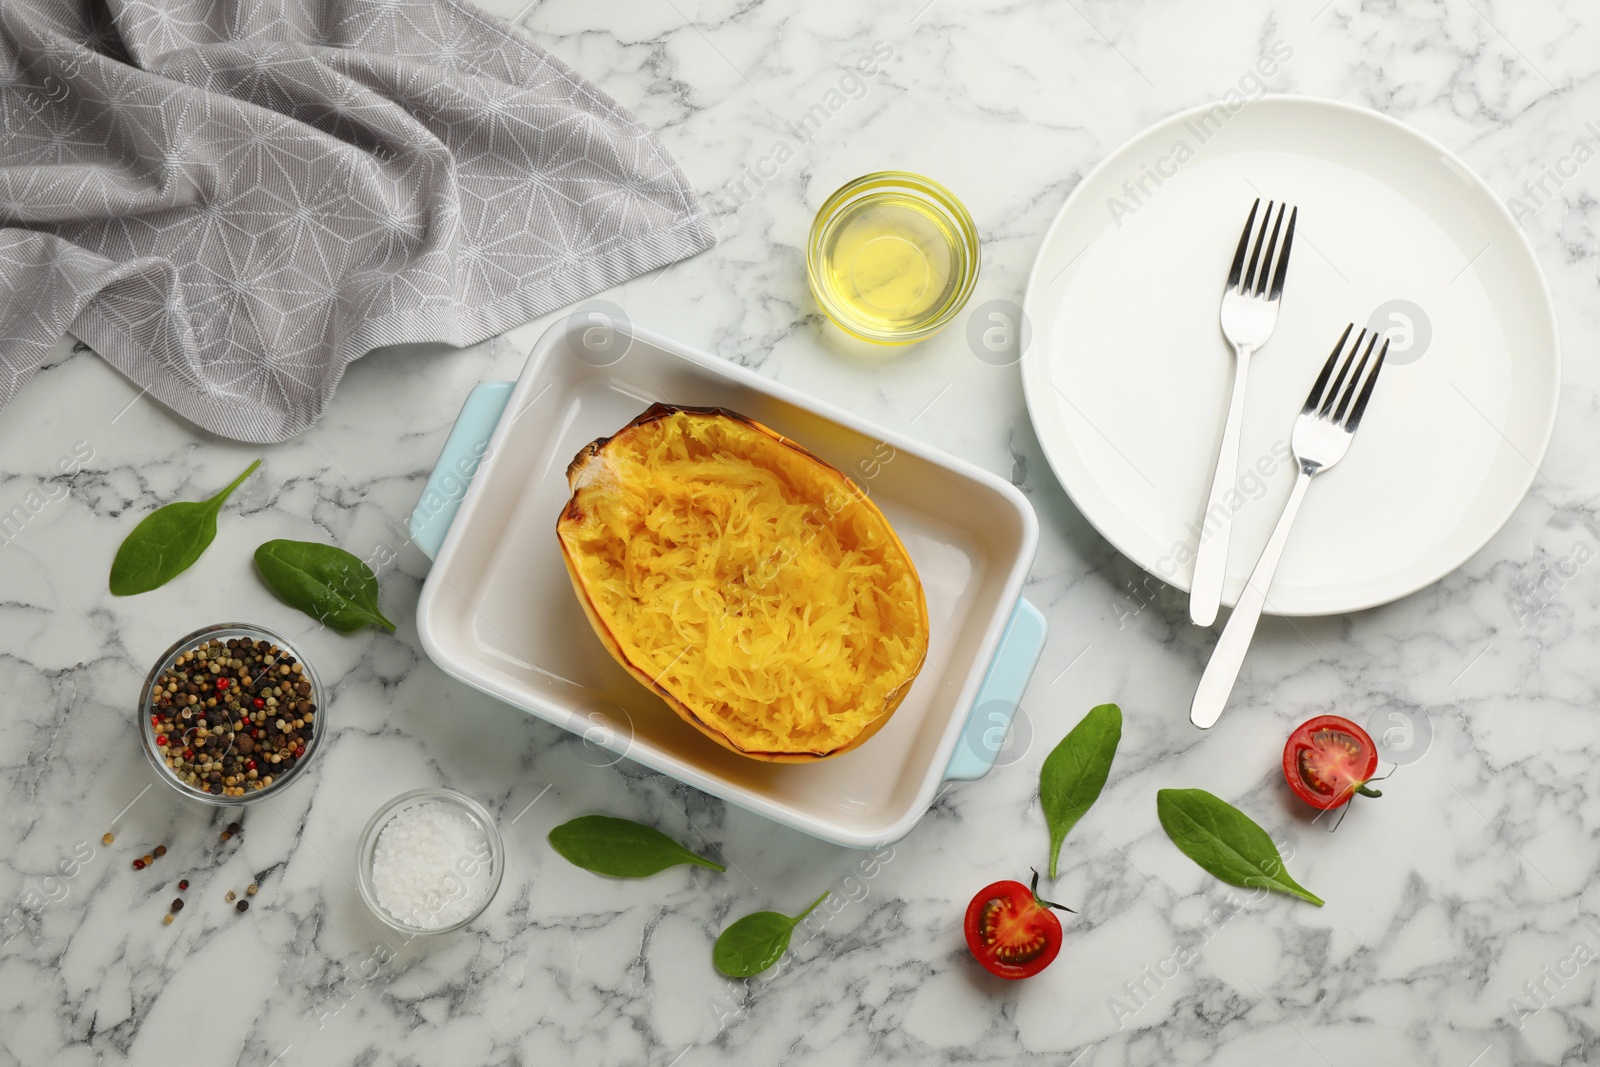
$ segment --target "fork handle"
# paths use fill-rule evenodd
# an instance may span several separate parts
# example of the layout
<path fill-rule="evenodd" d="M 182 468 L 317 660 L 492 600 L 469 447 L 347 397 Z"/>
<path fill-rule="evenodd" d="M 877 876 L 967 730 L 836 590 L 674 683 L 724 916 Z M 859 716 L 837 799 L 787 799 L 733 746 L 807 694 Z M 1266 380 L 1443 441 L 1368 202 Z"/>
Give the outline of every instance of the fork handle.
<path fill-rule="evenodd" d="M 1313 475 L 1302 467 L 1283 511 L 1214 649 L 1197 689 L 1191 708 L 1191 723 L 1205 730 L 1215 724 L 1225 707 L 1256 629 L 1269 590 L 1289 536 L 1290 531 Z"/>
<path fill-rule="evenodd" d="M 1235 370 L 1227 416 L 1209 493 L 1200 521 L 1200 529 L 1190 593 L 1190 618 L 1196 625 L 1210 626 L 1217 616 L 1228 562 L 1232 512 L 1225 499 L 1228 493 L 1236 490 L 1238 460 L 1245 399 L 1250 347 L 1236 347 Z M 1213 532 L 1208 536 L 1205 531 L 1213 523 L 1213 511 L 1217 511 Z"/>

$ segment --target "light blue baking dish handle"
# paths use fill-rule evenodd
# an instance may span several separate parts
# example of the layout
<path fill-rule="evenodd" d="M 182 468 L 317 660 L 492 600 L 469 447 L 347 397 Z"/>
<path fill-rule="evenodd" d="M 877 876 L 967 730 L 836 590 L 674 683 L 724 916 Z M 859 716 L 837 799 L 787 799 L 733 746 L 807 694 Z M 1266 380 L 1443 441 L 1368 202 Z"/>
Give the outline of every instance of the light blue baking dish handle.
<path fill-rule="evenodd" d="M 1011 724 L 1046 641 L 1047 623 L 1041 612 L 1025 599 L 1020 599 L 1001 641 L 944 775 L 947 780 L 971 781 L 985 776 L 1009 745 Z M 498 381 L 479 384 L 466 400 L 410 519 L 409 531 L 413 541 L 430 560 L 436 557 L 511 395 L 515 383 Z"/>

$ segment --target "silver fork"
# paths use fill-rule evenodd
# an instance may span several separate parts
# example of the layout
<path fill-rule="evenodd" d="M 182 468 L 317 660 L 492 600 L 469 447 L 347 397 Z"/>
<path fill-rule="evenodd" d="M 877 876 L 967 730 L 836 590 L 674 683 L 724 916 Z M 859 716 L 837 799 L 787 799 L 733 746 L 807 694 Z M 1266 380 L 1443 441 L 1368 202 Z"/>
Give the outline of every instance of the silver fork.
<path fill-rule="evenodd" d="M 1226 422 L 1201 527 L 1190 594 L 1190 617 L 1197 625 L 1210 625 L 1217 616 L 1226 569 L 1232 515 L 1225 498 L 1235 487 L 1249 357 L 1267 341 L 1274 329 L 1292 246 L 1297 210 L 1289 205 L 1269 203 L 1258 228 L 1256 221 L 1261 201 L 1256 198 L 1238 244 L 1221 305 L 1220 320 L 1223 333 L 1235 350 L 1235 370 Z M 1208 537 L 1203 531 L 1215 522 L 1215 529 Z"/>
<path fill-rule="evenodd" d="M 1371 359 L 1380 335 L 1363 329 L 1349 345 L 1354 324 L 1346 328 L 1312 388 L 1294 426 L 1291 445 L 1298 469 L 1297 479 L 1283 511 L 1214 650 L 1200 682 L 1191 707 L 1191 721 L 1200 728 L 1211 728 L 1223 712 L 1252 638 L 1293 523 L 1312 478 L 1336 464 L 1345 454 L 1365 411 L 1390 343 L 1385 339 L 1375 361 Z"/>

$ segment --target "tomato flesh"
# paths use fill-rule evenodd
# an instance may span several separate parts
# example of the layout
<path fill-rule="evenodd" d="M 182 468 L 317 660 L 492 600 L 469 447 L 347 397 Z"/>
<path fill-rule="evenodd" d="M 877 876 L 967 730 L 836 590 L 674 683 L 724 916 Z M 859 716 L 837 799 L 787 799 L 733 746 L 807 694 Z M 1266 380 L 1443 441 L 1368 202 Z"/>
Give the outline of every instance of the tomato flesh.
<path fill-rule="evenodd" d="M 1376 747 L 1364 728 L 1343 717 L 1326 715 L 1304 722 L 1288 737 L 1283 756 L 1283 771 L 1289 786 L 1300 799 L 1317 808 L 1327 810 L 1345 804 L 1372 779 L 1378 760 Z"/>
<path fill-rule="evenodd" d="M 1040 902 L 1029 887 L 1019 882 L 1008 880 L 991 884 L 975 895 L 968 907 L 965 918 L 965 936 L 972 955 L 991 973 L 1006 979 L 1021 979 L 1037 974 L 1054 960 L 1062 947 L 1062 926 L 1050 908 Z"/>

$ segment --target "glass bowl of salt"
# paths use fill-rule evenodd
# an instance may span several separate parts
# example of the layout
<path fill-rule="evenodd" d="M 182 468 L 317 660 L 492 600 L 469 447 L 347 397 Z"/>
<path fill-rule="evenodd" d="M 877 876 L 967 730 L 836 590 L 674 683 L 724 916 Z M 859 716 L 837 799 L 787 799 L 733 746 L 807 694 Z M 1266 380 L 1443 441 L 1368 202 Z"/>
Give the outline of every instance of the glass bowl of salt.
<path fill-rule="evenodd" d="M 504 846 L 491 815 L 475 800 L 454 790 L 431 788 L 402 793 L 381 807 L 368 822 L 358 844 L 357 881 L 362 898 L 376 917 L 399 932 L 414 935 L 447 933 L 462 928 L 479 916 L 495 895 L 503 876 Z"/>

